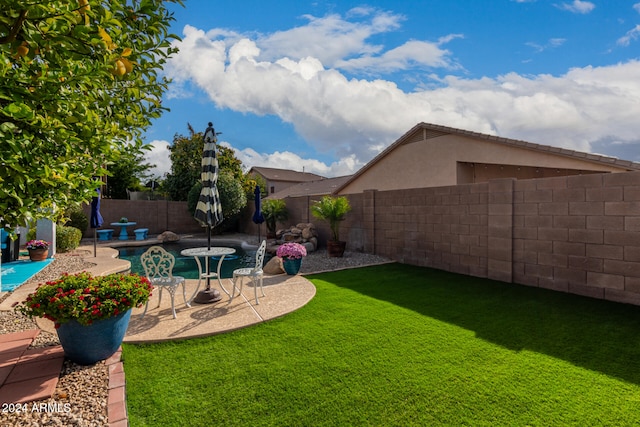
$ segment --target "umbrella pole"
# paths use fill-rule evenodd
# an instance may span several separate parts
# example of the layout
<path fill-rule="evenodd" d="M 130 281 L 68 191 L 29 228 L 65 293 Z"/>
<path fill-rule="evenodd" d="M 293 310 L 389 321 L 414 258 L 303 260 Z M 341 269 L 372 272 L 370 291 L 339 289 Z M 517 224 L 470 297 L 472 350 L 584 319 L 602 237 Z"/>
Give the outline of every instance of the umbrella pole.
<path fill-rule="evenodd" d="M 206 262 L 206 267 L 207 281 L 206 290 L 209 291 L 210 289 L 210 258 L 208 255 Z M 211 226 L 208 226 L 208 241 L 207 250 L 211 250 Z"/>
<path fill-rule="evenodd" d="M 211 277 L 210 270 L 210 257 L 208 254 L 205 258 L 205 264 L 206 288 L 198 293 L 194 299 L 194 303 L 207 304 L 214 303 L 220 301 L 222 298 L 219 291 L 215 289 L 211 289 L 210 284 Z M 211 249 L 211 226 L 208 226 L 208 242 L 207 251 Z"/>
<path fill-rule="evenodd" d="M 94 229 L 94 257 L 97 257 L 97 232 L 95 228 Z"/>

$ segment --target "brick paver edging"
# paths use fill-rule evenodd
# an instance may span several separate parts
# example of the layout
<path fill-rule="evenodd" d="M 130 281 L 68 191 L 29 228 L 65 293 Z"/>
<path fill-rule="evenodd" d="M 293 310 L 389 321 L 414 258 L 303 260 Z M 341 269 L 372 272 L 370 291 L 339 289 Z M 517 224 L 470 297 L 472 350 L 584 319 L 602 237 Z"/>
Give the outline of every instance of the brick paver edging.
<path fill-rule="evenodd" d="M 108 423 L 109 427 L 128 427 L 128 419 L 126 407 L 125 375 L 121 358 L 122 350 L 120 347 L 116 352 L 104 362 L 108 367 L 109 375 L 108 394 L 107 409 Z"/>

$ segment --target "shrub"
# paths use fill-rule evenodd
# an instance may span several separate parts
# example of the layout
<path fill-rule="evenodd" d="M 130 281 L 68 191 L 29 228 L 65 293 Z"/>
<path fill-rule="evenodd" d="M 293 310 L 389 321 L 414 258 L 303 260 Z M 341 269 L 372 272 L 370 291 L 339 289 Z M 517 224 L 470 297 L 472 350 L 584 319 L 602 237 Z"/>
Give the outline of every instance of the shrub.
<path fill-rule="evenodd" d="M 82 232 L 78 229 L 74 227 L 64 226 L 56 226 L 56 249 L 61 252 L 65 252 L 76 249 L 79 245 L 82 237 Z"/>
<path fill-rule="evenodd" d="M 89 218 L 84 214 L 83 210 L 79 207 L 75 207 L 68 211 L 69 219 L 65 225 L 70 227 L 74 227 L 80 230 L 82 235 L 85 233 L 89 225 Z"/>

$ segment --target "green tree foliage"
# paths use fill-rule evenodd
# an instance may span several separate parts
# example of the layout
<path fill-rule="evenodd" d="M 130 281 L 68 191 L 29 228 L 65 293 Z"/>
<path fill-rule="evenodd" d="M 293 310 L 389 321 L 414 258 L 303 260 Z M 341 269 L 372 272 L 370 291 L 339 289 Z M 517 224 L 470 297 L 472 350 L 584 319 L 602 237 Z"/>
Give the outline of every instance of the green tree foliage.
<path fill-rule="evenodd" d="M 222 230 L 227 229 L 236 222 L 238 215 L 246 205 L 247 199 L 241 184 L 229 171 L 225 170 L 220 172 L 217 183 L 218 190 L 223 213 L 223 223 L 216 227 Z M 202 183 L 198 181 L 193 186 L 188 193 L 187 204 L 189 211 L 195 212 L 196 207 L 202 187 Z"/>
<path fill-rule="evenodd" d="M 172 200 L 187 200 L 187 196 L 192 187 L 201 180 L 201 166 L 202 152 L 204 147 L 203 132 L 195 132 L 192 126 L 188 123 L 189 136 L 175 134 L 171 148 L 170 158 L 172 163 L 171 173 L 167 175 L 164 185 L 167 192 Z M 243 186 L 245 179 L 242 169 L 242 162 L 236 158 L 233 150 L 225 146 L 217 145 L 217 151 L 219 170 L 228 172 L 236 180 Z"/>
<path fill-rule="evenodd" d="M 144 129 L 165 110 L 160 103 L 169 81 L 157 75 L 168 56 L 175 51 L 169 44 L 178 37 L 167 32 L 173 18 L 165 3 L 182 4 L 182 0 L 46 0 L 35 2 L 20 2 L 13 0 L 0 0 L 0 213 L 2 224 L 21 225 L 40 215 L 41 208 L 49 208 L 47 216 L 73 202 L 89 201 L 98 184 L 92 177 L 106 174 L 106 166 L 118 160 L 120 150 L 127 142 L 139 140 Z"/>
<path fill-rule="evenodd" d="M 73 206 L 68 209 L 64 214 L 70 219 L 63 225 L 76 228 L 80 230 L 83 235 L 85 233 L 89 225 L 89 218 L 84 213 L 81 207 L 77 206 Z"/>
<path fill-rule="evenodd" d="M 142 186 L 140 181 L 146 179 L 150 176 L 146 172 L 152 167 L 147 163 L 143 163 L 145 158 L 143 152 L 150 147 L 144 144 L 143 146 L 141 140 L 134 143 L 123 146 L 120 152 L 119 160 L 108 167 L 110 176 L 107 179 L 107 183 L 104 196 L 115 199 L 127 199 L 127 190 L 138 191 Z"/>
<path fill-rule="evenodd" d="M 187 136 L 176 134 L 173 139 L 173 143 L 170 147 L 171 172 L 167 176 L 164 183 L 164 188 L 167 192 L 171 200 L 182 201 L 186 200 L 186 196 L 195 183 L 200 180 L 202 151 L 204 145 L 202 133 L 196 133 L 190 125 L 187 125 L 191 135 Z"/>

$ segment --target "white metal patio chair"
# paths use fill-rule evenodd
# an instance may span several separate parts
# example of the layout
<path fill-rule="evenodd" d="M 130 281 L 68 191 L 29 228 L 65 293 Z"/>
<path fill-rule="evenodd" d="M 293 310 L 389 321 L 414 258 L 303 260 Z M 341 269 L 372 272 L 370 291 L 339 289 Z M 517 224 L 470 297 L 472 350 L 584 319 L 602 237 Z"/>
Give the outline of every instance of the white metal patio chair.
<path fill-rule="evenodd" d="M 174 302 L 176 290 L 180 284 L 182 285 L 185 304 L 190 307 L 186 297 L 185 278 L 181 276 L 174 276 L 172 272 L 175 262 L 175 257 L 160 246 L 152 246 L 146 252 L 141 255 L 141 262 L 145 272 L 146 276 L 154 287 L 159 288 L 159 293 L 158 306 L 159 308 L 162 296 L 162 291 L 166 288 L 170 294 L 172 314 L 174 319 L 176 318 L 175 304 Z M 149 301 L 147 301 L 142 317 L 146 314 Z"/>
<path fill-rule="evenodd" d="M 234 270 L 232 280 L 233 286 L 228 304 L 230 304 L 234 297 L 236 289 L 239 291 L 239 296 L 242 292 L 242 288 L 244 277 L 250 278 L 253 284 L 256 304 L 259 304 L 257 292 L 258 283 L 259 284 L 263 298 L 265 295 L 263 289 L 263 265 L 266 248 L 266 240 L 263 240 L 256 253 L 256 262 L 253 268 L 242 268 Z M 240 287 L 237 286 L 238 281 L 240 281 Z"/>

